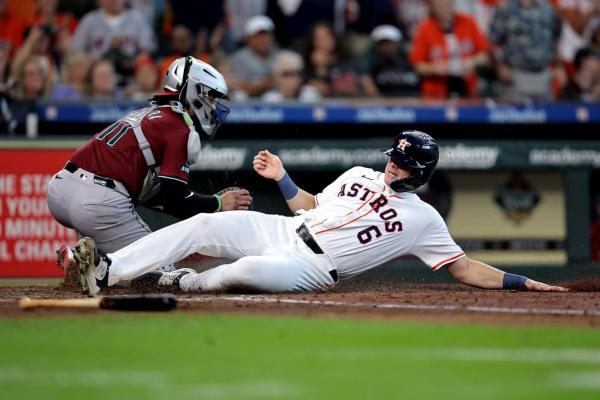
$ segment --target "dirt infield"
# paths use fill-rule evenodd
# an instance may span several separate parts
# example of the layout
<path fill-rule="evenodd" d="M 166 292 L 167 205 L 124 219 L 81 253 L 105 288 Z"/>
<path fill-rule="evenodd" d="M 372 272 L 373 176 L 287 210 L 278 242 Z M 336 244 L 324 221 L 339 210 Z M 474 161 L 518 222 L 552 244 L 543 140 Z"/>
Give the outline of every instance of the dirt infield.
<path fill-rule="evenodd" d="M 446 323 L 468 323 L 532 325 L 540 324 L 600 327 L 600 280 L 588 280 L 563 284 L 575 290 L 568 293 L 538 293 L 503 291 L 487 291 L 475 289 L 456 284 L 419 284 L 351 281 L 342 283 L 329 293 L 263 295 L 234 293 L 220 294 L 178 294 L 179 312 L 194 313 L 214 313 L 219 312 L 245 314 L 278 315 L 293 315 L 311 317 L 339 317 L 356 319 L 410 321 L 432 321 Z M 83 297 L 77 289 L 48 286 L 0 286 L 0 317 L 38 317 L 111 312 L 103 310 L 49 310 L 21 311 L 18 307 L 18 301 L 23 295 L 35 298 L 62 298 Z M 121 288 L 109 290 L 106 294 L 132 294 L 132 290 Z"/>

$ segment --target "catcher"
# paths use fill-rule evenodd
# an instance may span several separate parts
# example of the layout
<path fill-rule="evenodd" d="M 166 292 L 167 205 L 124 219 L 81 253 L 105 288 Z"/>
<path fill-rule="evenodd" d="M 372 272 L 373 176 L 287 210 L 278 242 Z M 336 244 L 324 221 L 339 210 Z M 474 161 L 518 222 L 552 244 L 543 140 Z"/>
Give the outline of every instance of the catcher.
<path fill-rule="evenodd" d="M 176 59 L 168 69 L 164 83 L 165 92 L 155 94 L 148 107 L 130 113 L 115 122 L 93 137 L 73 154 L 62 169 L 50 180 L 47 189 L 48 207 L 54 218 L 61 224 L 77 231 L 78 235 L 91 237 L 104 249 L 113 252 L 149 234 L 151 230 L 135 211 L 135 205 L 143 205 L 182 219 L 201 213 L 235 210 L 247 210 L 253 201 L 247 189 L 231 188 L 212 195 L 197 194 L 188 188 L 189 168 L 196 160 L 203 141 L 211 140 L 230 111 L 221 101 L 229 99 L 227 95 L 228 89 L 223 76 L 213 67 L 192 57 Z M 70 259 L 64 246 L 57 253 L 57 262 L 66 268 Z"/>

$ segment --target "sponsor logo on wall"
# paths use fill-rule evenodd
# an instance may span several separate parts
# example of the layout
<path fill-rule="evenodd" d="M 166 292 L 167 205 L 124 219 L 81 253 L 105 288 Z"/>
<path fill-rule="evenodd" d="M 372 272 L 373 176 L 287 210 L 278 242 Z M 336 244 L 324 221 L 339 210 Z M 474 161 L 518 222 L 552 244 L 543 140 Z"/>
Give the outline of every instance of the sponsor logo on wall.
<path fill-rule="evenodd" d="M 600 167 L 600 151 L 592 149 L 575 149 L 567 147 L 562 147 L 564 148 L 548 149 L 533 148 L 529 153 L 529 161 L 531 165 L 558 166 L 587 166 Z"/>
<path fill-rule="evenodd" d="M 449 169 L 490 169 L 496 166 L 497 161 L 502 149 L 496 146 L 479 146 L 467 145 L 459 143 L 451 146 L 442 146 L 440 149 L 439 167 Z"/>
<path fill-rule="evenodd" d="M 515 224 L 519 224 L 531 216 L 535 208 L 541 200 L 541 196 L 537 190 L 529 183 L 521 173 L 515 171 L 504 185 L 499 188 L 494 195 L 495 202 L 503 209 L 507 218 Z"/>

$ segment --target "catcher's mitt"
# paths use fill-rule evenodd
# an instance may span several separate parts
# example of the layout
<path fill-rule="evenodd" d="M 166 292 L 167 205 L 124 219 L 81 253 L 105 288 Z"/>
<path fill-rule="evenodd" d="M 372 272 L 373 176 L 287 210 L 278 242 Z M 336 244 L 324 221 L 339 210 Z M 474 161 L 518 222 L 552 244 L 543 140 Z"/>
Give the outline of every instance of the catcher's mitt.
<path fill-rule="evenodd" d="M 225 193 L 232 191 L 240 190 L 244 190 L 244 188 L 236 186 L 232 186 L 223 189 L 215 193 L 215 195 L 221 196 Z"/>
<path fill-rule="evenodd" d="M 240 190 L 248 190 L 244 188 L 236 186 L 232 186 L 223 189 L 215 193 L 214 194 L 214 195 L 221 196 L 226 193 L 228 192 Z M 248 207 L 248 209 L 252 209 L 253 207 L 253 203 L 251 203 Z"/>

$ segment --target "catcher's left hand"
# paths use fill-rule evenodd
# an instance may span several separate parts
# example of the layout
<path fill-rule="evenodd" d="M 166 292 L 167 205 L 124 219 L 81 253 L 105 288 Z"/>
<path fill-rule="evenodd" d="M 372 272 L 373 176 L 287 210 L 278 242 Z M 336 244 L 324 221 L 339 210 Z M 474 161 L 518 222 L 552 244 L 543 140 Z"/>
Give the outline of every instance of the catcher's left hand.
<path fill-rule="evenodd" d="M 238 187 L 228 187 L 214 194 L 221 197 L 221 211 L 243 210 L 247 210 L 251 209 L 253 200 L 248 190 Z"/>

